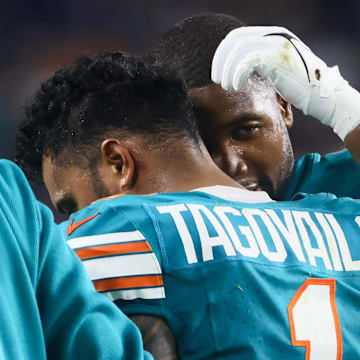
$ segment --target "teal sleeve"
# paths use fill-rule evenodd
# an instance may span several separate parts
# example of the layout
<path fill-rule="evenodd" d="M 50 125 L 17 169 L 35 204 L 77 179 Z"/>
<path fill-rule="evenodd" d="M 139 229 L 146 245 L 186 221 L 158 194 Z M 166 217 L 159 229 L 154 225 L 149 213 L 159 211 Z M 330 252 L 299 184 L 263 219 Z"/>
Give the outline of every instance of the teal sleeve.
<path fill-rule="evenodd" d="M 11 162 L 1 160 L 0 165 L 0 277 L 1 281 L 0 296 L 1 303 L 0 314 L 1 341 L 0 359 L 68 359 L 151 359 L 150 355 L 144 353 L 140 333 L 134 324 L 106 298 L 96 293 L 79 260 L 68 247 L 60 231 L 54 222 L 50 210 L 36 201 L 28 183 L 20 169 Z"/>
<path fill-rule="evenodd" d="M 113 207 L 97 203 L 76 213 L 71 216 L 70 222 L 78 223 L 94 214 L 99 213 L 94 219 L 85 223 L 68 236 L 68 244 L 81 258 L 90 278 L 99 292 L 113 300 L 126 315 L 147 314 L 169 319 L 169 315 L 167 311 L 164 284 L 164 275 L 162 271 L 160 251 L 157 243 L 157 239 L 151 220 L 142 206 L 132 206 L 132 197 L 129 202 L 125 199 L 121 199 L 122 206 Z M 103 250 L 107 249 L 105 253 L 96 252 L 97 246 L 101 246 Z M 60 226 L 64 232 L 68 226 L 69 221 Z M 81 253 L 85 248 L 89 251 L 85 257 Z"/>
<path fill-rule="evenodd" d="M 38 234 L 37 209 L 36 201 L 22 172 L 11 162 L 4 160 L 0 160 L 0 279 L 1 283 L 0 292 L 0 322 L 1 336 L 0 359 L 16 359 L 35 358 L 40 360 L 46 358 L 45 344 L 43 336 L 42 327 L 35 294 L 36 266 L 38 259 Z"/>
<path fill-rule="evenodd" d="M 140 332 L 134 324 L 108 299 L 102 295 L 95 292 L 94 288 L 85 271 L 79 259 L 67 245 L 59 230 L 54 224 L 48 209 L 40 204 L 41 224 L 41 239 L 39 271 L 37 290 L 39 304 L 47 346 L 47 351 L 51 358 L 62 359 L 127 359 L 132 360 L 136 359 L 151 358 L 148 354 L 144 354 Z"/>
<path fill-rule="evenodd" d="M 296 193 L 301 192 L 313 194 L 323 192 L 328 192 L 334 194 L 338 197 L 350 197 L 360 199 L 360 166 L 347 149 L 342 151 L 324 156 L 315 153 L 305 155 L 296 161 L 285 195 L 283 200 L 290 200 Z"/>

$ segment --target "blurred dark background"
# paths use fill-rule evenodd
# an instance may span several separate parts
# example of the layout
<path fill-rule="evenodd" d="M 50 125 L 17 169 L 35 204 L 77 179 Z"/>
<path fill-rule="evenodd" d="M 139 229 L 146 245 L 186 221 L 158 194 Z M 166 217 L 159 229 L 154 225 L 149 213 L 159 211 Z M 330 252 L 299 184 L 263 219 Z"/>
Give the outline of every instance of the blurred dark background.
<path fill-rule="evenodd" d="M 49 1 L 33 0 L 1 0 L 0 8 L 0 158 L 13 158 L 13 140 L 17 125 L 23 117 L 23 105 L 45 79 L 58 69 L 71 62 L 81 54 L 116 49 L 140 54 L 150 51 L 164 32 L 175 23 L 190 15 L 206 12 L 222 12 L 236 16 L 249 25 L 279 25 L 287 27 L 294 32 L 330 65 L 339 65 L 342 75 L 355 87 L 360 89 L 360 71 L 357 66 L 360 53 L 360 0 L 319 0 L 315 1 L 297 0 L 274 0 L 270 1 L 236 0 L 185 0 L 181 1 L 165 0 L 154 1 L 144 0 L 74 0 L 53 0 Z M 296 158 L 307 152 L 327 153 L 338 150 L 342 145 L 340 140 L 327 128 L 314 119 L 304 117 L 300 112 L 295 111 L 295 124 L 291 132 Z M 48 203 L 46 193 L 41 186 L 35 186 L 36 193 L 44 201 Z"/>

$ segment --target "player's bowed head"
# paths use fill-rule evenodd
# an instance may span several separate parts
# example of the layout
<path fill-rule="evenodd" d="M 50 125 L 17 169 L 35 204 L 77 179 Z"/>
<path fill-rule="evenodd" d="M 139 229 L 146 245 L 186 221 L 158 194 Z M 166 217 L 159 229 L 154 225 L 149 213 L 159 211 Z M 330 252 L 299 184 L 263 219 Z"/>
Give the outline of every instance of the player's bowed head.
<path fill-rule="evenodd" d="M 208 179 L 206 185 L 211 185 L 223 182 L 233 185 L 233 181 L 220 172 L 211 160 L 200 139 L 191 106 L 188 101 L 183 84 L 172 72 L 161 66 L 153 66 L 150 61 L 114 52 L 110 52 L 92 56 L 83 56 L 69 67 L 59 71 L 43 85 L 27 108 L 25 121 L 20 125 L 16 141 L 16 159 L 29 177 L 44 181 L 52 201 L 59 210 L 65 213 L 71 213 L 100 198 L 117 194 L 147 194 L 156 192 L 185 191 L 204 185 L 204 179 Z"/>

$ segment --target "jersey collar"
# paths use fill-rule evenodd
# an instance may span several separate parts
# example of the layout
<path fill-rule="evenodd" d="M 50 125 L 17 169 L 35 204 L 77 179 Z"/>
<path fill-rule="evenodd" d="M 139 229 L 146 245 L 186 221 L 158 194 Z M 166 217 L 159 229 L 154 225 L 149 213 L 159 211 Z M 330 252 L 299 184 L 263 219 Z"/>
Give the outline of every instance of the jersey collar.
<path fill-rule="evenodd" d="M 229 201 L 233 201 L 249 203 L 260 203 L 273 202 L 269 195 L 264 191 L 252 191 L 235 187 L 218 185 L 213 186 L 198 188 L 190 191 L 197 191 L 204 192 L 209 194 Z"/>

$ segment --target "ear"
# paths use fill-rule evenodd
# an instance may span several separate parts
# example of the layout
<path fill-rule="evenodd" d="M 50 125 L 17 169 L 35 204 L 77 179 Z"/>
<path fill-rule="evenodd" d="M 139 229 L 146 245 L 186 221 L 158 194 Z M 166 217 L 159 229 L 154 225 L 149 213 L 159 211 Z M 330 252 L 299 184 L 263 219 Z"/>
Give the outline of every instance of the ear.
<path fill-rule="evenodd" d="M 291 105 L 290 103 L 284 100 L 280 94 L 276 92 L 276 95 L 278 103 L 280 106 L 280 110 L 285 124 L 287 128 L 291 128 L 293 124 L 293 116 L 292 112 Z"/>
<path fill-rule="evenodd" d="M 111 167 L 114 174 L 117 178 L 118 185 L 122 192 L 126 193 L 125 192 L 133 187 L 135 180 L 134 176 L 135 172 L 135 163 L 133 157 L 124 143 L 116 139 L 107 139 L 102 142 L 101 147 L 101 152 L 103 161 Z"/>

